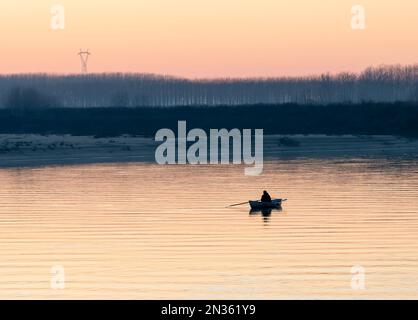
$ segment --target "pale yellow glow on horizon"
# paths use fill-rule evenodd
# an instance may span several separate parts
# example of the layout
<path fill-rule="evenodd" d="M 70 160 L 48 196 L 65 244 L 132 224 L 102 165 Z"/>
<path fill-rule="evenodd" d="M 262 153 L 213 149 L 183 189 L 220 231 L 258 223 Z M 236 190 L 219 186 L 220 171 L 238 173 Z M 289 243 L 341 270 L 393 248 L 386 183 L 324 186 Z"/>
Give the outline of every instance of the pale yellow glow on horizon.
<path fill-rule="evenodd" d="M 81 67 L 76 52 L 81 48 L 92 51 L 89 72 L 141 72 L 193 77 L 229 77 L 303 75 L 326 72 L 352 71 L 357 72 L 370 65 L 389 64 L 410 64 L 418 62 L 418 0 L 399 0 L 395 2 L 386 0 L 323 0 L 319 1 L 305 0 L 122 0 L 115 1 L 82 0 L 3 0 L 0 4 L 0 33 L 2 41 L 0 60 L 0 73 L 46 72 L 61 73 L 78 73 Z M 65 30 L 50 30 L 50 8 L 55 4 L 62 4 L 67 12 Z M 350 28 L 351 7 L 356 4 L 362 4 L 366 11 L 366 30 L 355 31 Z"/>

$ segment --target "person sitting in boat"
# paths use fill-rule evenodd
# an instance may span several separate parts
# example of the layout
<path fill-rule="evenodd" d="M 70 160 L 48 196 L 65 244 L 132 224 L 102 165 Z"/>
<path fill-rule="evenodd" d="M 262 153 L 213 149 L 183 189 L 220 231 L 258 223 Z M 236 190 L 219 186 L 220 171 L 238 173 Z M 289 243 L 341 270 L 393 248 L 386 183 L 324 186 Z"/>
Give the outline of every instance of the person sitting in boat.
<path fill-rule="evenodd" d="M 263 191 L 263 194 L 261 198 L 261 202 L 272 202 L 272 200 L 270 196 L 267 191 Z"/>

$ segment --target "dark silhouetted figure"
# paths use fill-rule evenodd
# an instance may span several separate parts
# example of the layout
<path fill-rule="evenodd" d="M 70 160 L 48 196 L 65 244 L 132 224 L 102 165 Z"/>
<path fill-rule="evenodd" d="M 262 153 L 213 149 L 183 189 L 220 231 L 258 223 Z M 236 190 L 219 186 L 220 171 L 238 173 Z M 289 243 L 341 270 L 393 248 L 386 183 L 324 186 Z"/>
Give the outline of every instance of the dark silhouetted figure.
<path fill-rule="evenodd" d="M 261 201 L 264 202 L 270 202 L 272 201 L 270 196 L 267 191 L 263 191 L 263 196 L 262 194 Z"/>

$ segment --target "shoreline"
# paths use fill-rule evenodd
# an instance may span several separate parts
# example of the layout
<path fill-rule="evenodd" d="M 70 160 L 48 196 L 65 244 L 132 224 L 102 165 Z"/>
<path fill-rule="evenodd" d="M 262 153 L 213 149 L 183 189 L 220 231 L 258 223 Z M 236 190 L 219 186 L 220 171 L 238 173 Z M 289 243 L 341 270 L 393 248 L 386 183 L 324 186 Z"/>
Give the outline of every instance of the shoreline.
<path fill-rule="evenodd" d="M 160 143 L 149 137 L 136 137 L 125 135 L 117 137 L 98 138 L 91 136 L 16 134 L 0 134 L 0 168 L 21 167 L 34 167 L 60 165 L 68 165 L 102 163 L 117 163 L 136 162 L 155 163 L 155 149 Z M 327 135 L 264 135 L 264 161 L 280 158 L 319 158 L 378 157 L 405 156 L 418 157 L 418 140 L 392 136 Z"/>

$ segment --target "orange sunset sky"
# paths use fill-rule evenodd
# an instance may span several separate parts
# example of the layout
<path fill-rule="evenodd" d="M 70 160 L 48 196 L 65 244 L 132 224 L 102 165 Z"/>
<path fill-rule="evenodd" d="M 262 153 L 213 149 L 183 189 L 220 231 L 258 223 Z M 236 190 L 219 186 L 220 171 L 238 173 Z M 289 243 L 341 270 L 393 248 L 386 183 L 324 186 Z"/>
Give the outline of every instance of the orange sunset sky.
<path fill-rule="evenodd" d="M 18 0 L 0 0 L 0 24 L 1 46 L 0 73 L 52 72 L 57 73 L 80 73 L 80 64 L 77 53 L 80 48 L 89 49 L 93 53 L 89 62 L 89 72 L 137 72 L 165 74 L 194 78 L 211 77 L 247 77 L 297 75 L 306 75 L 325 72 L 359 71 L 370 65 L 389 64 L 410 64 L 418 62 L 418 0 L 359 0 L 189 0 Z M 357 4 L 363 5 L 366 12 L 366 30 L 353 30 L 351 26 L 351 7 Z M 65 8 L 65 28 L 61 30 L 51 30 L 51 7 L 57 3 Z"/>

